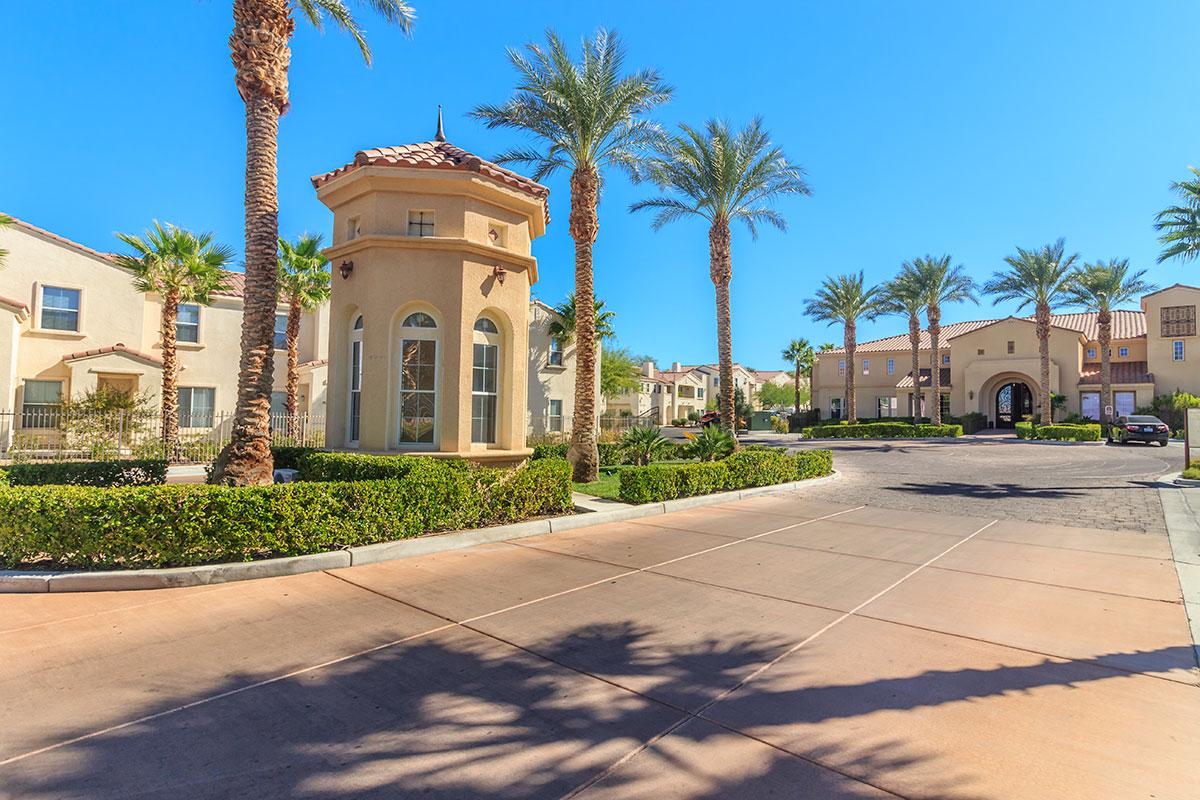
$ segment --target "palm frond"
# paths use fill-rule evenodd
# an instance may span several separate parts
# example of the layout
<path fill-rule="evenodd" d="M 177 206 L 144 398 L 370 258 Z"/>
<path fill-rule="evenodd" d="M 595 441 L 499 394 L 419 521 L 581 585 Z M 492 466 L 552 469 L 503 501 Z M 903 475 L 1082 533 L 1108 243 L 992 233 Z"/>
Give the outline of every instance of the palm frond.
<path fill-rule="evenodd" d="M 363 30 L 344 0 L 295 0 L 295 4 L 303 16 L 319 31 L 323 31 L 325 18 L 328 17 L 338 28 L 351 35 L 358 46 L 365 62 L 370 66 L 374 60 Z M 395 26 L 406 35 L 410 34 L 417 18 L 414 10 L 405 0 L 359 0 L 359 4 L 367 7 L 382 17 L 384 21 Z"/>

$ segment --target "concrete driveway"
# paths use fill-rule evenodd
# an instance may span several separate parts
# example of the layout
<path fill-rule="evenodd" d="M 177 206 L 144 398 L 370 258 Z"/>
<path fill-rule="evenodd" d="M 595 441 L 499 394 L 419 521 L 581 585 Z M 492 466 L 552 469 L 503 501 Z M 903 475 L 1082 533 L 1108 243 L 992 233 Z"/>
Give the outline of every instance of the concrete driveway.
<path fill-rule="evenodd" d="M 1195 798 L 1200 776 L 1200 685 L 1175 571 L 1165 536 L 816 501 L 794 493 L 401 561 L 269 580 L 155 592 L 0 597 L 0 796 L 16 798 L 666 798 Z"/>

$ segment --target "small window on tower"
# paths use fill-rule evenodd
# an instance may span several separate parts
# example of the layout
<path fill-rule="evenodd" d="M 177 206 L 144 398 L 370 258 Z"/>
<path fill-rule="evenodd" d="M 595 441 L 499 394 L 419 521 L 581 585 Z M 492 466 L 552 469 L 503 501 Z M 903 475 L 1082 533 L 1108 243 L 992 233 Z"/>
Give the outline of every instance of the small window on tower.
<path fill-rule="evenodd" d="M 1007 354 L 1015 354 L 1015 341 L 1009 340 L 1007 343 Z"/>
<path fill-rule="evenodd" d="M 506 235 L 507 231 L 505 226 L 498 224 L 490 224 L 488 232 L 488 239 L 491 244 L 500 247 L 507 247 Z"/>
<path fill-rule="evenodd" d="M 426 210 L 420 210 L 418 211 L 409 211 L 408 218 L 408 236 L 426 237 L 435 235 L 435 212 Z"/>

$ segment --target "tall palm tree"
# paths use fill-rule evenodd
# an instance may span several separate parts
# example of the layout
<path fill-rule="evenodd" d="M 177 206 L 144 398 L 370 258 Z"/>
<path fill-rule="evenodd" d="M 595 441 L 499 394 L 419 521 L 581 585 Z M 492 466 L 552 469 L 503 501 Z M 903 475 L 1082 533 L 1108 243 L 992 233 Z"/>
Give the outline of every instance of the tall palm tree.
<path fill-rule="evenodd" d="M 233 248 L 215 243 L 212 233 L 196 234 L 169 224 L 163 225 L 155 221 L 152 229 L 147 230 L 144 237 L 121 233 L 115 235 L 134 252 L 116 256 L 116 263 L 132 271 L 134 287 L 140 292 L 157 294 L 161 298 L 160 329 L 163 365 L 161 383 L 161 431 L 165 454 L 169 458 L 177 458 L 179 444 L 177 331 L 178 311 L 181 304 L 208 305 L 213 292 L 224 287 L 226 279 L 225 268 L 233 257 Z"/>
<path fill-rule="evenodd" d="M 344 0 L 233 0 L 234 27 L 229 42 L 237 89 L 245 105 L 246 151 L 244 208 L 245 212 L 245 287 L 237 402 L 230 443 L 219 455 L 211 480 L 216 483 L 243 485 L 271 483 L 273 475 L 269 426 L 270 393 L 273 381 L 273 338 L 277 288 L 278 195 L 277 157 L 279 118 L 288 108 L 288 71 L 291 55 L 289 43 L 296 27 L 291 11 L 296 8 L 315 28 L 322 29 L 326 17 L 354 38 L 368 66 L 372 55 L 361 28 Z M 415 13 L 405 0 L 360 0 L 360 4 L 374 10 L 387 22 L 407 33 L 414 23 Z"/>
<path fill-rule="evenodd" d="M 576 300 L 575 293 L 571 292 L 564 301 L 554 307 L 557 317 L 553 318 L 547 326 L 547 332 L 552 336 L 559 339 L 565 345 L 574 341 L 576 333 Z M 594 334 L 598 340 L 606 340 L 615 337 L 614 320 L 617 312 L 605 309 L 605 301 L 596 298 L 594 302 L 595 315 L 594 322 Z"/>
<path fill-rule="evenodd" d="M 801 388 L 801 376 L 807 373 L 811 383 L 811 372 L 814 361 L 814 350 L 806 338 L 799 338 L 791 340 L 781 354 L 782 358 L 794 364 L 794 379 L 795 401 L 794 409 L 797 414 L 800 410 Z"/>
<path fill-rule="evenodd" d="M 8 227 L 13 224 L 13 220 L 10 216 L 0 213 L 0 229 Z M 6 260 L 9 253 L 6 249 L 0 247 L 0 269 L 3 269 L 6 264 Z"/>
<path fill-rule="evenodd" d="M 547 46 L 527 45 L 524 53 L 510 48 L 507 57 L 520 76 L 514 96 L 501 105 L 480 105 L 470 114 L 492 128 L 509 128 L 524 131 L 540 140 L 541 147 L 510 150 L 497 156 L 497 162 L 532 164 L 535 181 L 562 169 L 570 170 L 571 207 L 568 228 L 575 245 L 575 290 L 578 303 L 587 309 L 594 304 L 592 249 L 598 233 L 598 205 L 604 168 L 615 167 L 634 174 L 645 149 L 660 137 L 660 129 L 645 116 L 670 98 L 672 91 L 651 68 L 623 75 L 624 50 L 617 36 L 602 29 L 583 44 L 581 61 L 573 62 L 563 41 L 552 31 L 547 34 Z M 575 416 L 569 453 L 575 482 L 590 482 L 598 478 L 596 402 L 597 339 L 592 317 L 585 315 L 577 321 L 576 354 Z"/>
<path fill-rule="evenodd" d="M 928 292 L 923 281 L 923 277 L 912 263 L 905 261 L 899 274 L 881 288 L 880 307 L 881 314 L 906 315 L 908 322 L 908 332 L 911 355 L 911 372 L 913 383 L 913 390 L 910 394 L 910 402 L 914 424 L 922 421 L 922 392 L 919 379 L 920 371 L 920 352 L 921 326 L 920 315 L 926 308 Z"/>
<path fill-rule="evenodd" d="M 734 132 L 726 121 L 710 120 L 700 129 L 681 124 L 679 133 L 665 138 L 659 145 L 660 154 L 647 162 L 646 177 L 671 194 L 634 203 L 630 210 L 654 209 L 653 229 L 657 230 L 672 221 L 695 216 L 708 222 L 710 273 L 716 297 L 717 345 L 719 361 L 721 426 L 733 434 L 736 427 L 729 287 L 732 279 L 731 222 L 741 221 L 756 240 L 758 224 L 765 223 L 786 231 L 786 220 L 772 205 L 781 196 L 811 194 L 801 167 L 788 161 L 781 149 L 772 143 L 759 118 L 755 118 L 742 130 Z"/>
<path fill-rule="evenodd" d="M 805 301 L 804 313 L 816 321 L 822 321 L 832 324 L 840 322 L 844 328 L 844 346 L 846 353 L 845 388 L 847 421 L 852 424 L 857 420 L 854 355 L 856 350 L 856 326 L 859 319 L 872 320 L 881 313 L 880 301 L 881 293 L 879 287 L 865 288 L 864 276 L 861 271 L 856 274 L 847 274 L 826 278 L 814 297 Z"/>
<path fill-rule="evenodd" d="M 983 288 L 986 293 L 995 295 L 995 302 L 1018 301 L 1018 312 L 1033 304 L 1035 311 L 1036 334 L 1039 342 L 1040 367 L 1039 386 L 1039 406 L 1043 425 L 1053 422 L 1050 377 L 1049 338 L 1052 308 L 1067 300 L 1077 254 L 1065 255 L 1065 240 L 1060 238 L 1056 243 L 1029 250 L 1018 247 L 1016 254 L 1004 257 L 1008 267 L 1007 271 L 996 272 Z"/>
<path fill-rule="evenodd" d="M 935 257 L 927 256 L 913 260 L 913 267 L 926 291 L 926 312 L 931 343 L 931 375 L 932 421 L 934 425 L 942 424 L 940 380 L 942 357 L 940 353 L 941 305 L 966 301 L 977 303 L 975 295 L 976 287 L 961 265 L 954 265 L 949 255 Z"/>
<path fill-rule="evenodd" d="M 1159 264 L 1170 258 L 1180 258 L 1185 261 L 1194 260 L 1200 253 L 1200 169 L 1189 166 L 1189 170 L 1195 179 L 1186 181 L 1172 183 L 1171 188 L 1180 198 L 1181 203 L 1163 210 L 1155 217 L 1155 229 L 1163 233 L 1158 240 L 1164 247 L 1157 260 Z"/>
<path fill-rule="evenodd" d="M 1111 382 L 1111 367 L 1112 311 L 1118 305 L 1134 300 L 1157 288 L 1145 279 L 1145 269 L 1130 274 L 1128 259 L 1114 259 L 1107 262 L 1098 262 L 1078 268 L 1073 272 L 1065 300 L 1068 304 L 1082 307 L 1097 313 L 1098 338 L 1101 360 L 1101 387 L 1100 410 L 1102 423 L 1111 423 L 1111 419 L 1104 410 L 1112 405 Z"/>
<path fill-rule="evenodd" d="M 278 279 L 279 299 L 287 304 L 288 310 L 286 330 L 287 352 L 286 407 L 289 435 L 294 437 L 296 426 L 298 383 L 298 343 L 302 313 L 316 309 L 331 296 L 331 277 L 328 259 L 321 253 L 322 235 L 303 234 L 293 243 L 279 238 Z"/>

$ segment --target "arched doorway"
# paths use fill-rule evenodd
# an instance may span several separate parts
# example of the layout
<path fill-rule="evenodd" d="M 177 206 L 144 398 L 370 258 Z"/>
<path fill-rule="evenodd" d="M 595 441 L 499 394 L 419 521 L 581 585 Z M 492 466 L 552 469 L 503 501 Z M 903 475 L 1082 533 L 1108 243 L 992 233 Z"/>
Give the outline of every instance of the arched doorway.
<path fill-rule="evenodd" d="M 1013 428 L 1016 422 L 1033 413 L 1033 398 L 1031 390 L 1024 382 L 1010 382 L 999 387 L 996 393 L 995 406 L 995 419 L 997 428 Z"/>

